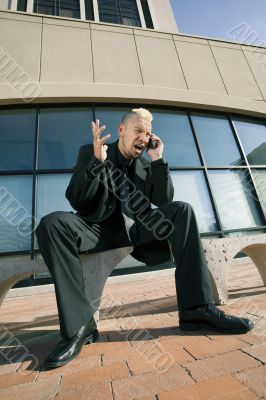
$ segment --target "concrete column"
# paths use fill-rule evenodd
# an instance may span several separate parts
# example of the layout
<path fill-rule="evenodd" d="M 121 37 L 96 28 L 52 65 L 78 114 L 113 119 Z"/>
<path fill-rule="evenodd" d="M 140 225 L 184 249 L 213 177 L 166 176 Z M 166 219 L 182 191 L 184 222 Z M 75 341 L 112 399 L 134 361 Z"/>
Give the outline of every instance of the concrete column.
<path fill-rule="evenodd" d="M 33 0 L 27 0 L 27 12 L 29 13 L 33 13 Z"/>
<path fill-rule="evenodd" d="M 15 11 L 17 11 L 17 0 L 11 0 L 11 3 L 10 10 Z"/>
<path fill-rule="evenodd" d="M 144 16 L 142 8 L 141 2 L 140 0 L 136 0 L 137 5 L 140 18 L 141 23 L 141 27 L 144 28 L 146 28 L 146 25 Z"/>
<path fill-rule="evenodd" d="M 98 4 L 97 0 L 93 0 L 93 4 L 94 16 L 94 20 L 97 22 L 99 22 L 99 13 Z"/>
<path fill-rule="evenodd" d="M 80 19 L 82 20 L 86 20 L 86 16 L 85 5 L 85 0 L 80 0 Z"/>

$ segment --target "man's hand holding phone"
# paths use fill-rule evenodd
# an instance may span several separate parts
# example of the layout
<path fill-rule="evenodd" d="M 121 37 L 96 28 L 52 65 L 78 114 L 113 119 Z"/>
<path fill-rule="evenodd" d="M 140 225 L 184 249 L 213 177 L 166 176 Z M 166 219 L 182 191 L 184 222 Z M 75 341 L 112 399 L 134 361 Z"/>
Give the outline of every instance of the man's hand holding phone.
<path fill-rule="evenodd" d="M 152 133 L 147 146 L 147 152 L 148 156 L 151 158 L 151 161 L 154 161 L 159 159 L 162 158 L 163 151 L 164 145 L 160 138 L 154 134 Z"/>
<path fill-rule="evenodd" d="M 96 123 L 95 124 L 92 120 L 93 143 L 94 153 L 95 157 L 101 161 L 105 161 L 107 157 L 107 151 L 108 147 L 105 143 L 109 138 L 112 135 L 108 134 L 106 135 L 101 138 L 100 137 L 101 132 L 107 127 L 104 124 L 101 128 L 99 125 L 99 119 L 96 119 Z"/>

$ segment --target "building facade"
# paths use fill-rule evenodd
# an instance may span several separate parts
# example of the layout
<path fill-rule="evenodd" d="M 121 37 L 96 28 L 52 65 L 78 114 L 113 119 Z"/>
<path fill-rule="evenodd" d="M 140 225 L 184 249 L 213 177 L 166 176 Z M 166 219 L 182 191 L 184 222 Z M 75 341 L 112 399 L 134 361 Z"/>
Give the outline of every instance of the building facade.
<path fill-rule="evenodd" d="M 38 251 L 34 230 L 42 216 L 56 210 L 72 210 L 64 196 L 81 145 L 92 142 L 91 121 L 97 118 L 106 126 L 106 133 L 111 133 L 110 143 L 117 139 L 117 127 L 124 112 L 134 107 L 146 107 L 154 114 L 153 130 L 165 143 L 164 157 L 168 162 L 175 187 L 175 200 L 190 202 L 196 212 L 201 236 L 222 237 L 249 234 L 258 234 L 266 231 L 266 48 L 178 33 L 169 0 L 63 0 L 5 0 L 1 2 L 0 19 L 0 257 L 36 258 Z M 118 268 L 116 273 L 137 272 L 147 268 L 128 258 Z M 45 281 L 46 277 L 34 277 L 27 285 Z M 235 33 L 232 26 L 231 39 Z"/>

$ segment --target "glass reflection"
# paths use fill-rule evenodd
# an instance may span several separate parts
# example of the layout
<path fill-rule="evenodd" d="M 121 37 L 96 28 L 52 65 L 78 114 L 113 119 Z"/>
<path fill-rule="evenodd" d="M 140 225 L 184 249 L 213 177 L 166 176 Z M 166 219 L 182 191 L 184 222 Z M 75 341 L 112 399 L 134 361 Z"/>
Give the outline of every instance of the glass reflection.
<path fill-rule="evenodd" d="M 260 203 L 266 215 L 266 170 L 258 170 L 252 169 L 252 173 L 255 183 L 256 189 Z"/>
<path fill-rule="evenodd" d="M 213 116 L 201 114 L 192 114 L 191 116 L 196 133 L 199 139 L 200 145 L 203 152 L 206 163 L 209 166 L 243 165 L 245 160 L 241 160 L 241 156 L 234 138 L 229 122 L 225 116 Z"/>
<path fill-rule="evenodd" d="M 73 168 L 76 164 L 79 148 L 84 144 L 92 143 L 92 133 L 91 129 L 92 113 L 91 109 L 87 108 L 57 108 L 41 109 L 40 114 L 39 143 L 39 152 L 38 169 L 62 169 Z"/>
<path fill-rule="evenodd" d="M 32 219 L 32 176 L 1 176 L 0 179 L 0 253 L 30 250 Z"/>
<path fill-rule="evenodd" d="M 31 109 L 29 110 L 4 110 L 0 111 L 0 170 L 4 171 L 9 170 L 32 170 L 33 166 L 34 152 L 35 126 L 35 119 L 36 111 Z"/>
<path fill-rule="evenodd" d="M 244 119 L 234 119 L 234 123 L 242 144 L 248 160 L 250 164 L 256 165 L 262 164 L 266 164 L 266 128 L 264 122 L 252 122 L 248 120 Z"/>
<path fill-rule="evenodd" d="M 95 111 L 96 119 L 99 119 L 100 126 L 105 125 L 106 125 L 106 127 L 104 131 L 102 131 L 101 136 L 102 137 L 108 134 L 111 134 L 111 136 L 107 141 L 106 143 L 111 143 L 115 142 L 118 138 L 118 126 L 121 122 L 121 120 L 124 114 L 132 109 L 132 107 L 113 108 L 107 107 L 96 107 Z"/>
<path fill-rule="evenodd" d="M 253 227 L 263 225 L 263 222 L 258 211 L 256 200 L 252 193 L 252 184 L 247 171 L 239 170 L 231 171 L 229 170 L 225 171 L 219 170 L 221 171 L 210 171 L 208 172 L 213 191 L 222 223 L 224 229 L 232 229 Z"/>
<path fill-rule="evenodd" d="M 47 174 L 38 176 L 37 193 L 37 204 L 36 219 L 38 224 L 42 216 L 46 215 L 54 211 L 75 211 L 71 206 L 65 196 L 65 192 L 68 185 L 70 181 L 71 174 Z"/>
<path fill-rule="evenodd" d="M 209 196 L 204 176 L 202 171 L 172 171 L 171 176 L 173 180 L 175 192 L 174 196 L 174 200 L 184 201 L 192 205 L 193 208 L 197 217 L 198 226 L 201 233 L 205 232 L 209 232 L 213 231 L 218 230 L 218 228 L 213 210 Z"/>
<path fill-rule="evenodd" d="M 154 133 L 160 137 L 164 144 L 164 157 L 167 161 L 170 167 L 181 166 L 200 166 L 200 160 L 197 151 L 187 115 L 183 112 L 173 111 L 154 110 L 150 109 L 153 115 L 152 128 Z"/>

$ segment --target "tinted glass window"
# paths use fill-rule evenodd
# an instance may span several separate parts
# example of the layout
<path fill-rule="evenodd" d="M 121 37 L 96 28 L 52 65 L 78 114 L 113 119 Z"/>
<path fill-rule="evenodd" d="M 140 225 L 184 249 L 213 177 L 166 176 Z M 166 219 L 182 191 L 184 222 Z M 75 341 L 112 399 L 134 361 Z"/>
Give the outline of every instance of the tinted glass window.
<path fill-rule="evenodd" d="M 34 152 L 35 128 L 35 110 L 9 110 L 3 111 L 0 111 L 0 170 L 4 171 L 9 170 L 30 170 L 33 168 Z"/>
<path fill-rule="evenodd" d="M 183 112 L 171 111 L 151 111 L 153 115 L 152 128 L 154 133 L 161 138 L 164 144 L 164 157 L 167 161 L 170 167 L 181 166 L 200 166 L 200 161 L 190 126 L 187 115 Z"/>
<path fill-rule="evenodd" d="M 31 242 L 32 220 L 32 176 L 0 176 L 0 211 L 1 209 L 0 218 L 0 253 L 18 251 L 30 250 Z"/>
<path fill-rule="evenodd" d="M 242 165 L 245 161 L 241 161 L 241 156 L 236 143 L 229 123 L 226 117 L 220 116 L 209 116 L 201 114 L 192 114 L 192 121 L 202 149 L 205 160 L 208 166 Z"/>
<path fill-rule="evenodd" d="M 226 170 L 228 171 L 219 170 L 221 171 L 209 171 L 210 180 L 220 216 L 224 229 L 248 228 L 263 225 L 264 223 L 259 214 L 256 200 L 252 194 L 252 186 L 247 171 L 239 170 L 232 171 Z"/>
<path fill-rule="evenodd" d="M 96 119 L 99 119 L 100 126 L 105 125 L 106 125 L 106 129 L 101 133 L 101 138 L 109 133 L 111 134 L 111 136 L 108 140 L 107 143 L 111 143 L 116 141 L 118 138 L 118 126 L 121 122 L 121 120 L 124 114 L 125 113 L 131 109 L 129 108 L 119 108 L 113 109 L 109 107 L 96 107 L 95 114 L 96 112 Z"/>
<path fill-rule="evenodd" d="M 141 26 L 137 5 L 136 0 L 98 0 L 99 16 L 100 21 L 104 22 L 121 24 L 135 26 Z"/>
<path fill-rule="evenodd" d="M 36 227 L 42 217 L 55 211 L 70 211 L 77 212 L 73 210 L 65 196 L 65 192 L 71 178 L 71 174 L 46 174 L 44 175 L 39 175 L 37 182 L 37 196 L 36 219 Z M 35 248 L 38 247 L 37 241 L 35 237 Z"/>
<path fill-rule="evenodd" d="M 260 201 L 260 203 L 266 215 L 266 170 L 261 170 L 257 169 L 257 170 L 252 169 L 252 173 L 255 183 L 256 190 Z"/>
<path fill-rule="evenodd" d="M 213 231 L 218 230 L 218 228 L 213 210 L 210 199 L 204 176 L 202 171 L 172 171 L 171 174 L 174 186 L 174 200 L 183 201 L 189 203 L 193 208 L 195 212 L 197 219 L 198 225 L 200 232 L 209 232 Z"/>
<path fill-rule="evenodd" d="M 63 169 L 72 168 L 75 166 L 79 149 L 82 144 L 92 143 L 91 125 L 92 117 L 92 111 L 86 108 L 80 108 L 59 108 L 41 109 L 40 113 L 39 134 L 39 150 L 38 169 Z"/>
<path fill-rule="evenodd" d="M 236 128 L 242 144 L 248 160 L 250 164 L 256 165 L 261 164 L 266 164 L 266 128 L 264 122 L 253 122 L 243 119 L 235 119 L 234 122 Z"/>

